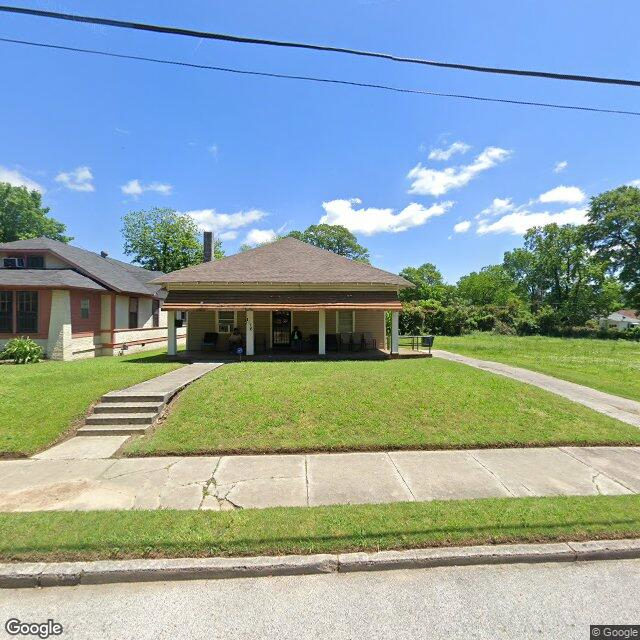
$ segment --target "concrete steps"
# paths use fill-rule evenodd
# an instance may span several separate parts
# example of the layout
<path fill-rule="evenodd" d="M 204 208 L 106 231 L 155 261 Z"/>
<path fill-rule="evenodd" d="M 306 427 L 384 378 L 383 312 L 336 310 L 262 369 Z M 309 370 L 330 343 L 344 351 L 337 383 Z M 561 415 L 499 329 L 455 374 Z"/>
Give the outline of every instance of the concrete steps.
<path fill-rule="evenodd" d="M 162 407 L 164 403 L 152 402 L 102 402 L 94 408 L 94 414 L 124 414 L 128 413 L 139 414 L 148 414 L 146 413 L 156 414 Z"/>
<path fill-rule="evenodd" d="M 92 412 L 85 420 L 84 426 L 79 429 L 77 434 L 81 436 L 112 435 L 129 435 L 145 433 L 155 422 L 163 409 L 167 399 L 167 394 L 161 393 L 139 394 L 111 393 L 103 396 Z"/>
<path fill-rule="evenodd" d="M 143 434 L 153 426 L 169 400 L 190 383 L 222 365 L 222 363 L 194 363 L 120 391 L 114 391 L 103 395 L 91 414 L 86 418 L 85 423 L 77 432 L 77 436 L 118 435 Z"/>

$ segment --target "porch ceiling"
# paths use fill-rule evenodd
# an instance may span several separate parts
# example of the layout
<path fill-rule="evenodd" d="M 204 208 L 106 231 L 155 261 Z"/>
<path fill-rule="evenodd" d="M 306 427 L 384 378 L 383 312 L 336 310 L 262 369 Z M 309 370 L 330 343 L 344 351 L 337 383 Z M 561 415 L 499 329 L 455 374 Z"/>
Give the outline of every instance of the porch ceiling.
<path fill-rule="evenodd" d="M 231 310 L 276 310 L 283 309 L 313 311 L 323 309 L 353 309 L 395 311 L 401 310 L 401 304 L 396 291 L 289 291 L 189 291 L 178 290 L 169 292 L 161 308 L 168 310 L 226 309 Z"/>

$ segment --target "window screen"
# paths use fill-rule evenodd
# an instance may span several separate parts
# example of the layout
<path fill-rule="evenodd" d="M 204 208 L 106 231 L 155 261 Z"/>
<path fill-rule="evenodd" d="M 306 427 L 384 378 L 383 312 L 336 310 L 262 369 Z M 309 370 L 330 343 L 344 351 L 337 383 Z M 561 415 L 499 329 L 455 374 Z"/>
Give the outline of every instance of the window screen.
<path fill-rule="evenodd" d="M 133 298 L 129 298 L 129 328 L 131 329 L 138 328 L 138 298 Z"/>
<path fill-rule="evenodd" d="M 7 333 L 13 333 L 13 292 L 9 291 L 0 291 L 0 332 Z"/>
<path fill-rule="evenodd" d="M 38 293 L 31 291 L 23 291 L 17 293 L 17 333 L 28 332 L 38 332 Z"/>
<path fill-rule="evenodd" d="M 89 319 L 90 315 L 90 298 L 82 298 L 80 302 L 80 317 L 83 319 Z"/>

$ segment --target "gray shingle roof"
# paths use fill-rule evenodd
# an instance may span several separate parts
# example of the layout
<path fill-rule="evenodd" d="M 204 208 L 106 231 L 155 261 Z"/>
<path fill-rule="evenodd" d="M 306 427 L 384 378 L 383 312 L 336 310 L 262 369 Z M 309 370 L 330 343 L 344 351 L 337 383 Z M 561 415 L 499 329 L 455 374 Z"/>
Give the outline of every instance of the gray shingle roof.
<path fill-rule="evenodd" d="M 48 288 L 52 287 L 75 288 L 87 289 L 99 291 L 107 291 L 104 287 L 92 280 L 71 269 L 0 269 L 0 286 L 16 286 L 41 287 Z"/>
<path fill-rule="evenodd" d="M 369 284 L 394 285 L 398 287 L 413 287 L 411 283 L 397 275 L 360 262 L 356 262 L 334 253 L 308 244 L 291 237 L 287 237 L 272 243 L 218 260 L 201 264 L 158 277 L 152 282 L 159 283 L 188 283 L 203 282 L 226 283 L 290 283 L 323 284 Z"/>
<path fill-rule="evenodd" d="M 113 291 L 148 295 L 157 295 L 160 286 L 148 283 L 161 274 L 157 272 L 151 271 L 110 258 L 105 258 L 96 253 L 47 238 L 42 237 L 26 240 L 22 240 L 6 243 L 0 243 L 0 251 L 33 250 L 48 250 L 65 260 L 86 276 L 96 280 Z"/>

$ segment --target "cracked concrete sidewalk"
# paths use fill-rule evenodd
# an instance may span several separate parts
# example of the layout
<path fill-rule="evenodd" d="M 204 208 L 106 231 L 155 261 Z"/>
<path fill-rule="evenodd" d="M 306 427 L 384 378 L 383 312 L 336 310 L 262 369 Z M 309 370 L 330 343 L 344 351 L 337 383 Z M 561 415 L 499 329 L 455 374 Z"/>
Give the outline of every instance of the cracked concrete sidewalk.
<path fill-rule="evenodd" d="M 0 511 L 149 509 L 224 510 L 278 506 L 305 506 L 499 497 L 618 494 L 640 493 L 640 447 L 555 447 L 550 448 L 462 450 L 450 451 L 410 451 L 331 454 L 109 459 L 36 459 L 0 461 Z"/>

